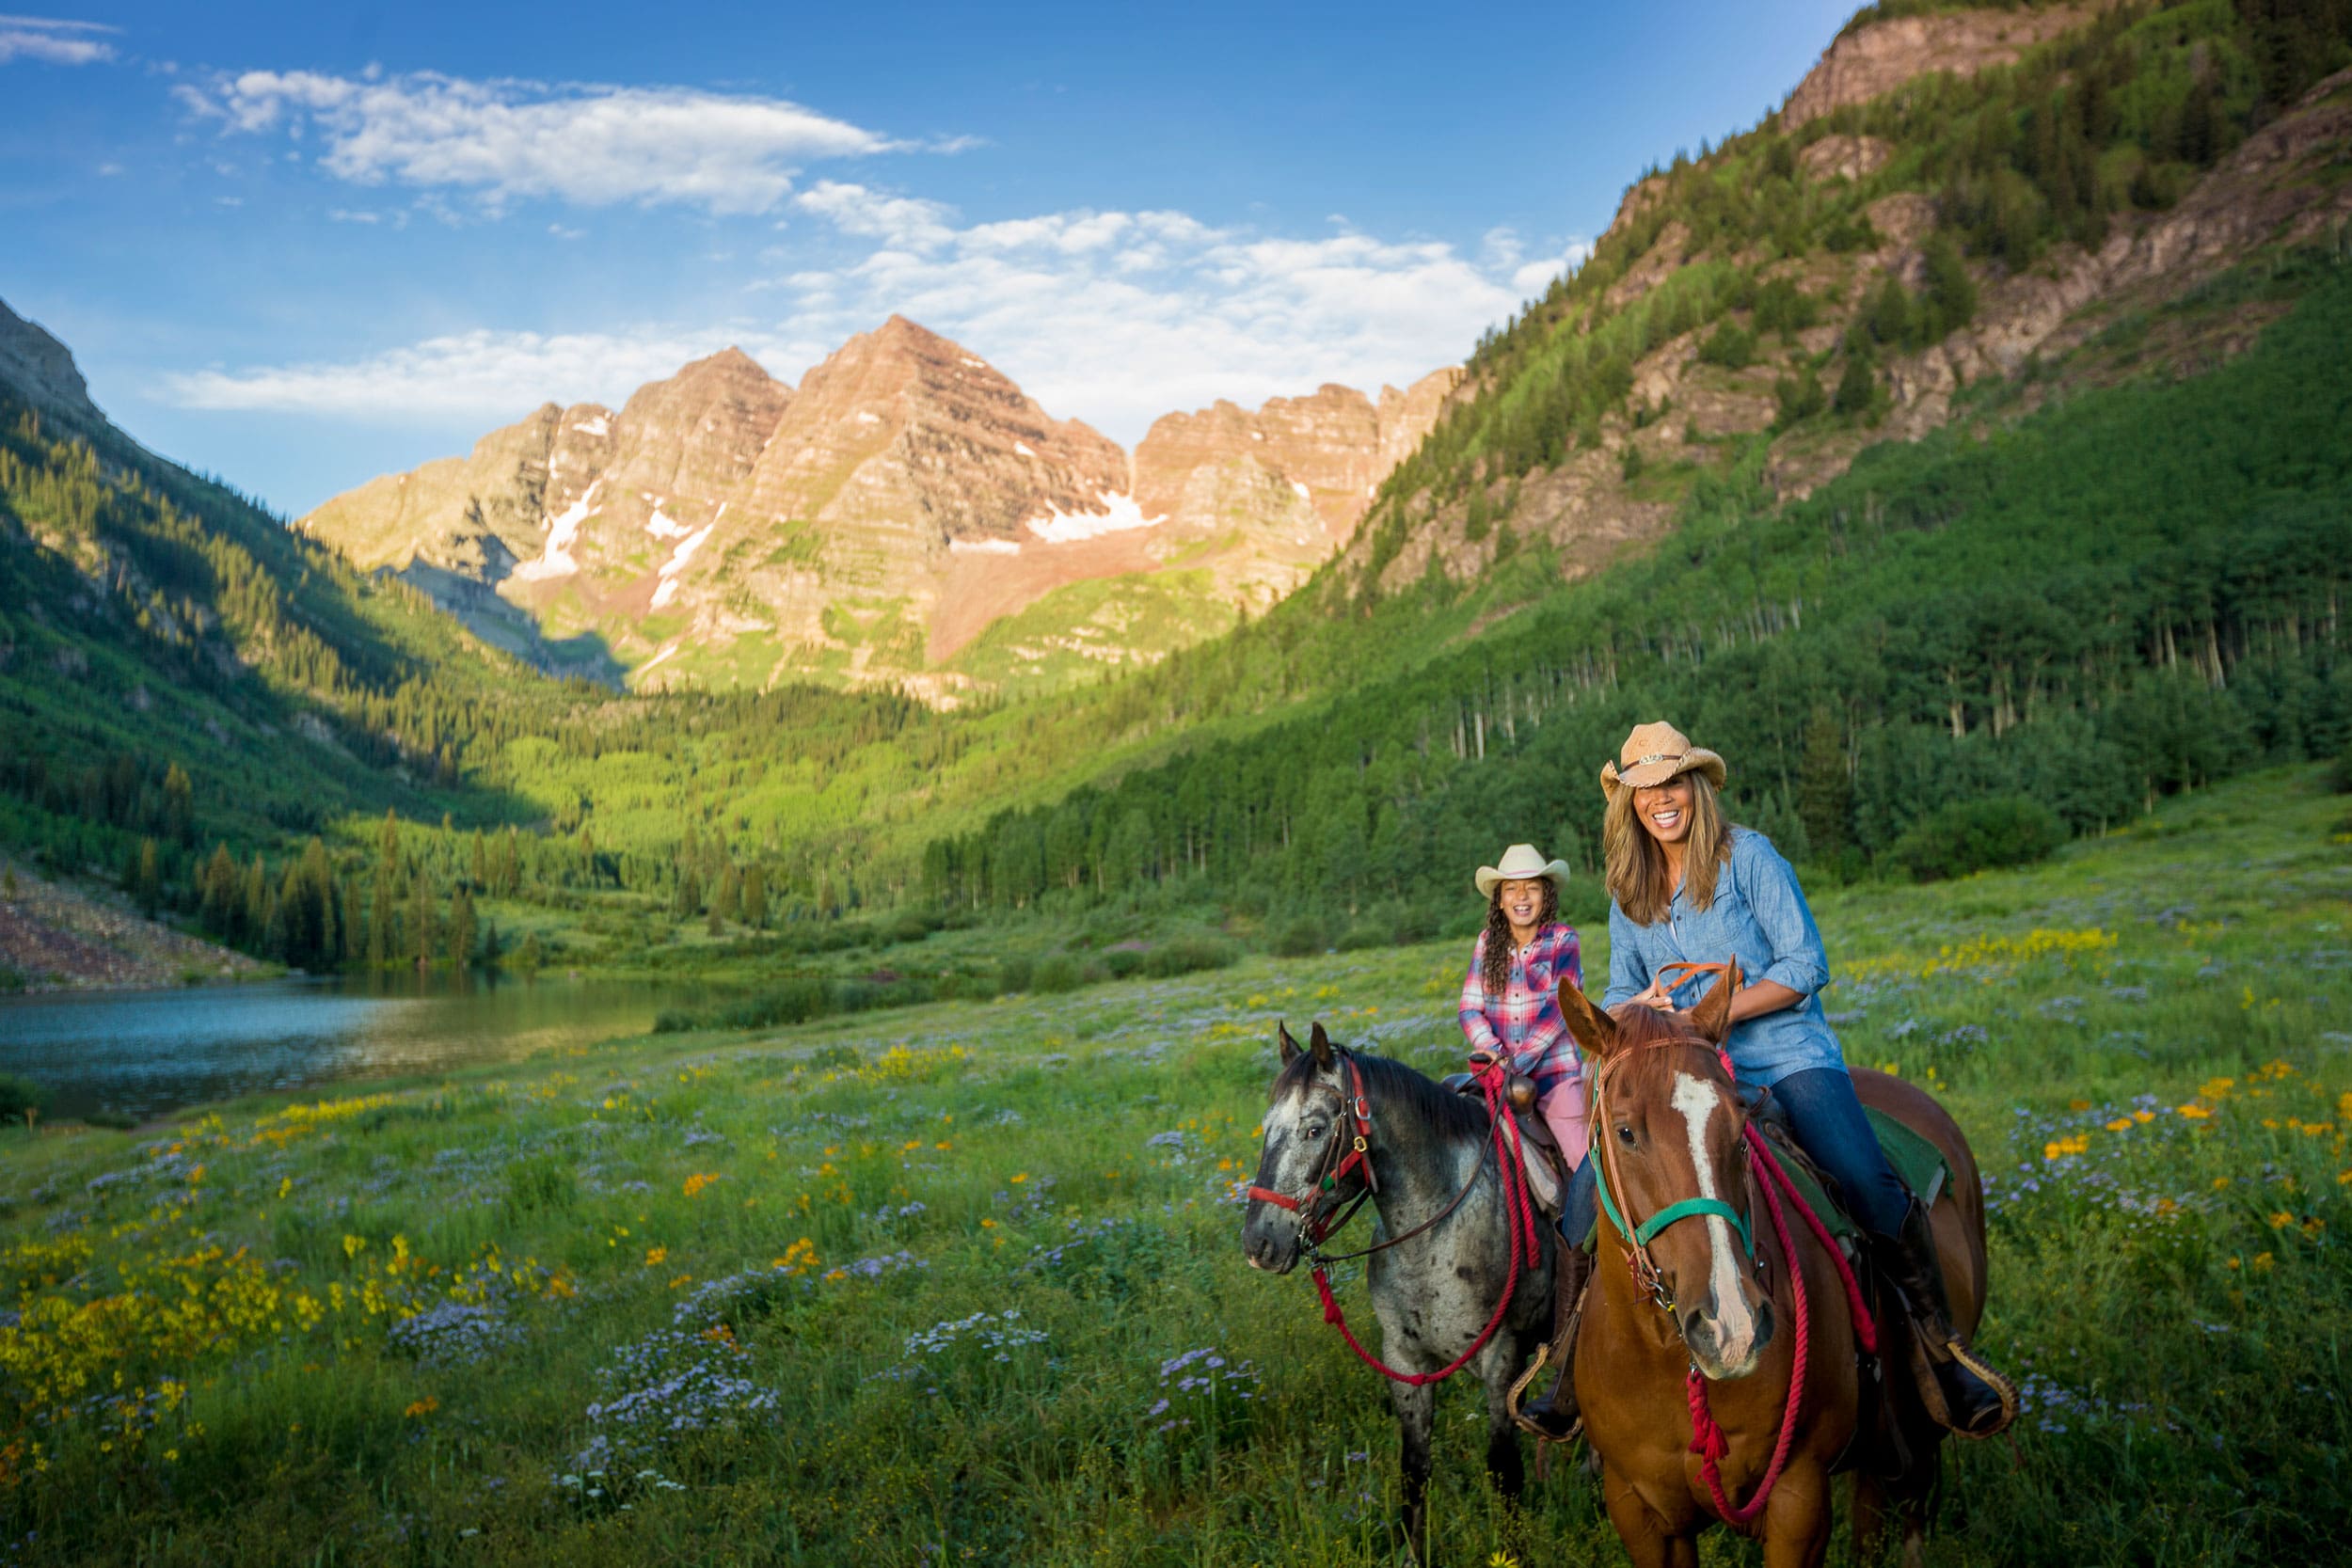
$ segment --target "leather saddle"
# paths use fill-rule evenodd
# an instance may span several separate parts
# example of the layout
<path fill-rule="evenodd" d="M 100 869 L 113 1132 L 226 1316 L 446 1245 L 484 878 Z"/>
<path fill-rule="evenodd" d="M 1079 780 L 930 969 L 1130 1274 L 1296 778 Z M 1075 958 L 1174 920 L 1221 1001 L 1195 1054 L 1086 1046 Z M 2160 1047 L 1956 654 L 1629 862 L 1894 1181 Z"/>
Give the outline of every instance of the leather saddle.
<path fill-rule="evenodd" d="M 1536 1091 L 1533 1081 L 1523 1074 L 1509 1074 L 1503 1097 L 1518 1128 L 1525 1172 L 1531 1196 L 1547 1215 L 1556 1218 L 1560 1214 L 1568 1174 L 1565 1159 L 1548 1123 L 1535 1111 Z M 1439 1082 L 1449 1090 L 1473 1098 L 1484 1097 L 1475 1072 L 1449 1074 Z M 1487 1059 L 1483 1052 L 1474 1053 L 1470 1060 L 1482 1066 Z"/>

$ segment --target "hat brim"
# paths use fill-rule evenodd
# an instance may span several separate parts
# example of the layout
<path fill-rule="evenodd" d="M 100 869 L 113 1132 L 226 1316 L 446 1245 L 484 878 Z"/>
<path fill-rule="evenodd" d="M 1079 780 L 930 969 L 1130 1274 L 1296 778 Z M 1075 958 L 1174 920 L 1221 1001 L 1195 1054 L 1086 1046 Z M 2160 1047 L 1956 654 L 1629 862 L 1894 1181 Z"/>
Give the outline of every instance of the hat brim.
<path fill-rule="evenodd" d="M 1614 762 L 1605 763 L 1600 775 L 1605 793 L 1613 795 L 1620 789 L 1637 789 L 1656 786 L 1686 772 L 1702 772 L 1719 789 L 1724 786 L 1727 776 L 1727 766 L 1719 754 L 1704 748 L 1693 748 L 1678 759 L 1644 763 L 1620 773 Z"/>
<path fill-rule="evenodd" d="M 1564 892 L 1572 873 L 1566 863 L 1554 859 L 1542 868 L 1525 872 L 1506 872 L 1491 866 L 1482 866 L 1474 873 L 1473 881 L 1481 897 L 1491 898 L 1495 887 L 1504 881 L 1542 879 L 1552 882 L 1556 892 Z"/>

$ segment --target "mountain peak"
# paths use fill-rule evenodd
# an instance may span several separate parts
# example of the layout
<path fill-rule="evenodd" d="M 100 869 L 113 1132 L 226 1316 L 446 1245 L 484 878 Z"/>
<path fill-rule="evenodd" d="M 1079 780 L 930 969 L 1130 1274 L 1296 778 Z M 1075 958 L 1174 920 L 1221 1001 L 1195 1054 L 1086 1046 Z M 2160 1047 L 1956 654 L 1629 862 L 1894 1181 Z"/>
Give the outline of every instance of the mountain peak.
<path fill-rule="evenodd" d="M 19 316 L 0 300 L 0 382 L 37 406 L 83 421 L 103 422 L 104 416 L 89 400 L 86 384 L 68 348 L 38 324 Z"/>

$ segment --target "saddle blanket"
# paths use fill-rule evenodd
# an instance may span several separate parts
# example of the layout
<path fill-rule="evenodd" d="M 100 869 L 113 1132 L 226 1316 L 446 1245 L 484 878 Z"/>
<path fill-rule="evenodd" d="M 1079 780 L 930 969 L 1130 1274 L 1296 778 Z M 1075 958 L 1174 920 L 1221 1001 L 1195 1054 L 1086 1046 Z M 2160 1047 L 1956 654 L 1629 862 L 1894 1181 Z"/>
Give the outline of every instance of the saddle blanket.
<path fill-rule="evenodd" d="M 1949 1169 L 1941 1152 L 1931 1141 L 1895 1117 L 1873 1107 L 1864 1108 L 1889 1164 L 1924 1209 L 1932 1207 L 1949 1180 Z M 1808 1163 L 1784 1160 L 1783 1164 L 1801 1195 L 1836 1236 L 1860 1239 L 1860 1228 L 1842 1207 L 1834 1203 Z"/>

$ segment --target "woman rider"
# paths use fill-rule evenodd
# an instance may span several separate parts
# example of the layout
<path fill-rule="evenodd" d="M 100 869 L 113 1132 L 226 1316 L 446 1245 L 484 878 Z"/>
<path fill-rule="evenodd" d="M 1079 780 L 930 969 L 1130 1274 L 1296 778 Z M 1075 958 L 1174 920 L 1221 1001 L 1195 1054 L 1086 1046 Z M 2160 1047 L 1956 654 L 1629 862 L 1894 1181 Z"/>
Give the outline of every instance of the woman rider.
<path fill-rule="evenodd" d="M 1507 1060 L 1512 1070 L 1533 1080 L 1538 1094 L 1537 1106 L 1570 1168 L 1578 1169 L 1587 1148 L 1588 1099 L 1581 1064 L 1557 1003 L 1561 985 L 1581 986 L 1581 943 L 1572 926 L 1556 920 L 1559 892 L 1570 873 L 1565 862 L 1548 859 L 1528 844 L 1511 845 L 1495 865 L 1475 871 L 1474 885 L 1490 901 L 1486 927 L 1476 941 L 1461 992 L 1459 1017 L 1469 1048 Z M 1573 1247 L 1562 1249 L 1556 1269 L 1554 1339 L 1562 1338 L 1590 1271 L 1590 1255 Z M 1548 1434 L 1554 1433 L 1549 1403 L 1538 1397 L 1521 1414 Z M 1565 1436 L 1574 1422 L 1573 1399 L 1556 1434 Z"/>
<path fill-rule="evenodd" d="M 1725 780 L 1724 761 L 1665 722 L 1637 726 L 1600 776 L 1607 800 L 1603 842 L 1612 906 L 1608 1007 L 1630 1002 L 1667 1012 L 1695 1005 L 1710 981 L 1692 974 L 1669 986 L 1661 973 L 1677 962 L 1718 963 L 1736 957 L 1747 980 L 1731 1002 L 1728 1053 L 1740 1082 L 1769 1086 L 1807 1155 L 1832 1178 L 1886 1275 L 1901 1291 L 1931 1366 L 1951 1429 L 1968 1436 L 1992 1436 L 2006 1425 L 2005 1380 L 1971 1353 L 1952 1325 L 1940 1262 L 1926 1213 L 1885 1161 L 1817 996 L 1829 978 L 1824 945 L 1792 870 L 1763 834 L 1724 822 L 1716 793 Z M 1566 1200 L 1564 1224 L 1580 1243 L 1592 1225 L 1593 1183 L 1581 1169 Z M 1563 1389 L 1551 1402 L 1573 1411 L 1573 1389 Z"/>

